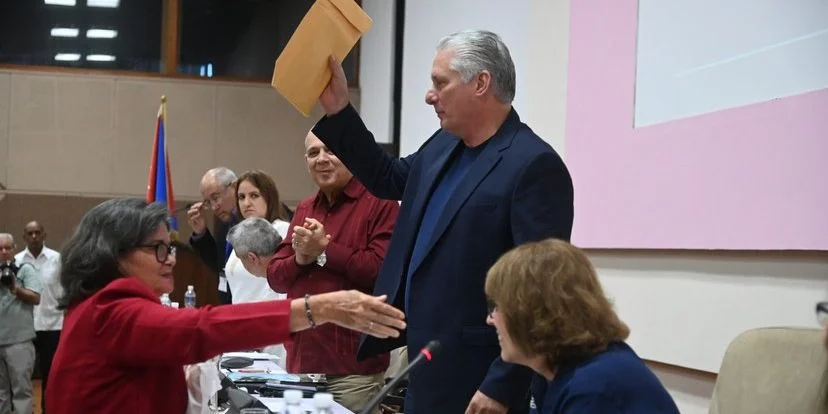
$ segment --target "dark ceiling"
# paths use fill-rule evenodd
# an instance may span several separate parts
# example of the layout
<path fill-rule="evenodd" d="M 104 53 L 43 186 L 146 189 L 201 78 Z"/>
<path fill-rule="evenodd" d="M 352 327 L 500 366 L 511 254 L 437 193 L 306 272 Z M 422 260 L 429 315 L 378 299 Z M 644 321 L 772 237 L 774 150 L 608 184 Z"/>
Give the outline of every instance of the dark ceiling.
<path fill-rule="evenodd" d="M 87 0 L 76 0 L 76 6 L 47 5 L 44 0 L 0 0 L 0 64 L 67 66 L 159 72 L 161 58 L 162 0 L 121 0 L 116 8 L 87 7 Z M 181 0 L 178 72 L 198 75 L 200 67 L 209 63 L 215 76 L 228 76 L 269 79 L 274 61 L 311 5 L 314 0 Z M 85 36 L 86 30 L 92 28 L 118 30 L 117 38 L 109 39 L 90 39 Z M 57 27 L 77 28 L 80 35 L 72 38 L 51 36 L 51 29 Z M 91 54 L 113 55 L 117 59 L 113 62 L 90 62 L 83 57 Z M 77 62 L 62 62 L 54 60 L 57 53 L 75 53 L 82 56 Z M 344 63 L 349 74 L 355 73 L 356 63 L 352 55 Z"/>

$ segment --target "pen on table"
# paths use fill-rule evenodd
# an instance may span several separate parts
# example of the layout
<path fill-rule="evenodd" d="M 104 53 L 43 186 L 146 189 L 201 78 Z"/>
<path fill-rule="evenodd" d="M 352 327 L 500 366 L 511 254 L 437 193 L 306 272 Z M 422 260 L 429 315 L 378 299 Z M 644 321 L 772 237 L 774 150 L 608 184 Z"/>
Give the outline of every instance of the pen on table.
<path fill-rule="evenodd" d="M 268 369 L 247 368 L 246 368 L 241 368 L 243 369 L 237 369 L 236 372 L 245 373 L 270 373 L 270 370 Z"/>

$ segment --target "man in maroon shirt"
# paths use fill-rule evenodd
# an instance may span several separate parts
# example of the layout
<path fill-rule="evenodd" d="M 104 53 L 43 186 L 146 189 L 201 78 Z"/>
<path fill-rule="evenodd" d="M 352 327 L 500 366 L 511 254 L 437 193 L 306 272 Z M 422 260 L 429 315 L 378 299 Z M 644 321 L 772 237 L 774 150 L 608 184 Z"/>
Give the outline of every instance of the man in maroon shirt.
<path fill-rule="evenodd" d="M 301 202 L 295 211 L 289 232 L 277 249 L 267 268 L 268 283 L 276 292 L 287 292 L 288 298 L 300 298 L 306 295 L 348 289 L 371 293 L 390 240 L 399 209 L 398 202 L 379 199 L 372 195 L 313 133 L 308 133 L 305 142 L 305 156 L 310 175 L 319 187 L 317 194 Z M 359 411 L 381 389 L 389 362 L 389 354 L 382 354 L 357 363 L 356 357 L 360 336 L 357 332 L 333 326 L 325 325 L 296 334 L 292 342 L 286 344 L 287 356 L 287 371 L 294 373 L 323 373 L 327 375 L 330 390 L 338 402 L 352 411 Z"/>

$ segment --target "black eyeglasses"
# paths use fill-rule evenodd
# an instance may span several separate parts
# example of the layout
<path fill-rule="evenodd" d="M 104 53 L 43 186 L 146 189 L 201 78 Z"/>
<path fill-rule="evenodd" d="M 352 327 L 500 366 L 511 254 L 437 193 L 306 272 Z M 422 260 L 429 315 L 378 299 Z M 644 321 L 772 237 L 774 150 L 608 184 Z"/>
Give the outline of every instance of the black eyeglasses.
<path fill-rule="evenodd" d="M 487 300 L 487 303 L 488 311 L 487 315 L 490 316 L 497 310 L 497 306 L 496 305 L 493 301 L 489 300 Z"/>
<path fill-rule="evenodd" d="M 212 205 L 218 205 L 221 203 L 223 195 L 225 194 L 228 189 L 233 188 L 230 186 L 226 186 L 217 192 L 216 192 L 209 196 L 209 198 L 202 200 L 202 207 L 208 210 L 212 209 Z"/>
<path fill-rule="evenodd" d="M 159 263 L 165 263 L 170 256 L 175 257 L 176 253 L 176 247 L 162 242 L 159 242 L 151 244 L 144 244 L 135 246 L 141 248 L 151 248 L 155 250 L 155 257 Z"/>
<path fill-rule="evenodd" d="M 815 310 L 818 323 L 823 327 L 828 326 L 828 300 L 823 302 L 817 302 Z"/>

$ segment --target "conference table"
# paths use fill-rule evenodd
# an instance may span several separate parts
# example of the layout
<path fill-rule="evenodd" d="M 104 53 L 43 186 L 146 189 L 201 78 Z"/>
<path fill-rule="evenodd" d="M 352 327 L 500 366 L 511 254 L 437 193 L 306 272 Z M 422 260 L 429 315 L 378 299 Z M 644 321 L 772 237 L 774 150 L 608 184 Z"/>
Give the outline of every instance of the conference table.
<path fill-rule="evenodd" d="M 274 374 L 288 374 L 285 370 L 277 364 L 278 357 L 270 354 L 257 352 L 237 352 L 224 354 L 221 359 L 237 356 L 244 357 L 253 359 L 253 365 L 240 369 L 221 369 L 222 373 L 232 380 L 233 378 L 243 374 L 261 375 Z M 280 397 L 262 397 L 257 394 L 250 394 L 265 405 L 271 411 L 275 413 L 280 413 L 284 412 L 284 399 Z M 315 409 L 312 398 L 303 398 L 302 403 L 302 411 L 314 413 Z M 334 402 L 332 408 L 333 414 L 355 414 L 335 401 Z M 242 388 L 242 384 L 237 385 Z"/>

